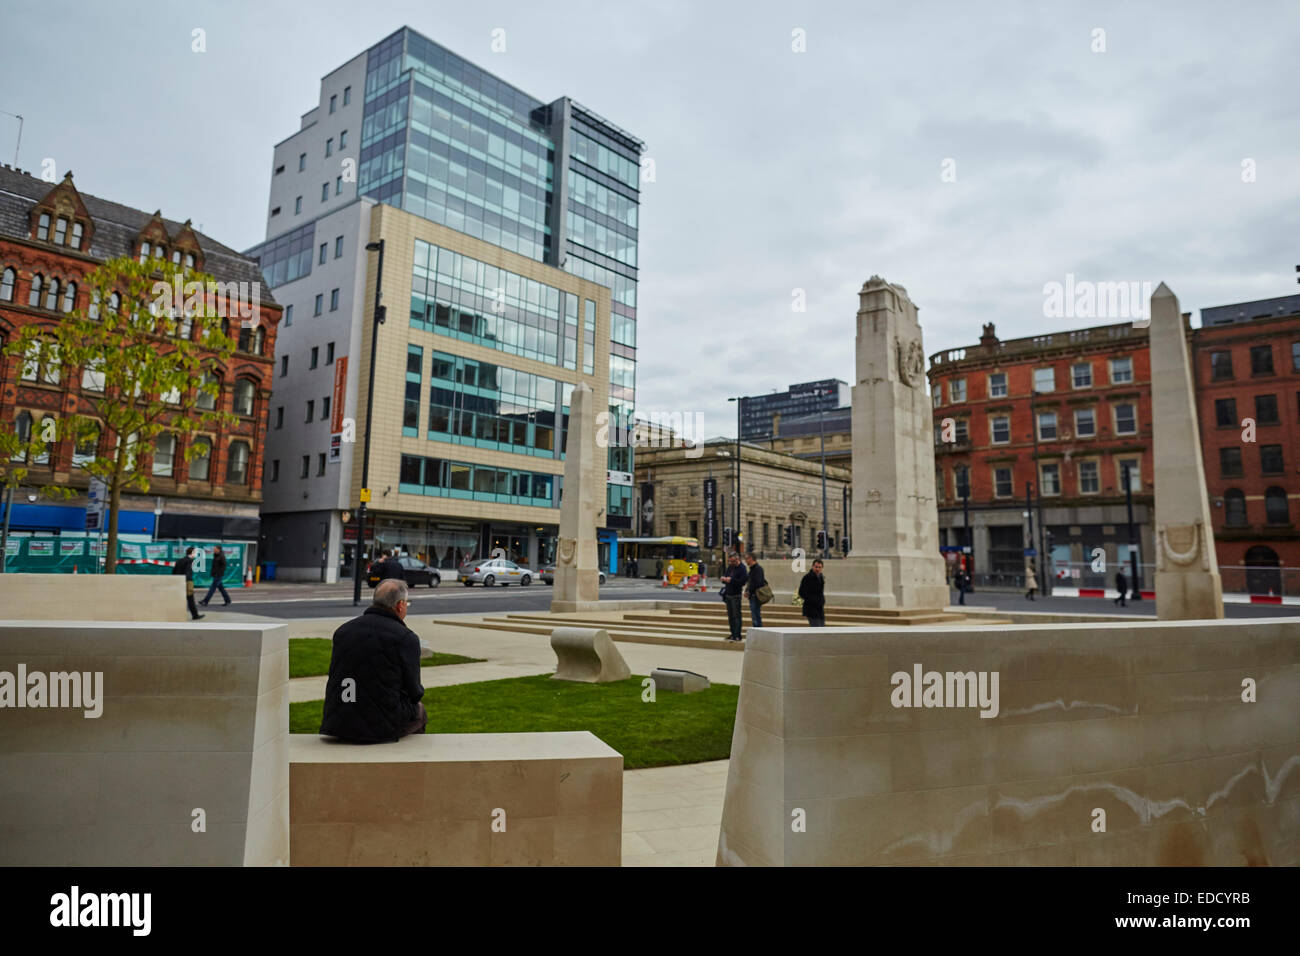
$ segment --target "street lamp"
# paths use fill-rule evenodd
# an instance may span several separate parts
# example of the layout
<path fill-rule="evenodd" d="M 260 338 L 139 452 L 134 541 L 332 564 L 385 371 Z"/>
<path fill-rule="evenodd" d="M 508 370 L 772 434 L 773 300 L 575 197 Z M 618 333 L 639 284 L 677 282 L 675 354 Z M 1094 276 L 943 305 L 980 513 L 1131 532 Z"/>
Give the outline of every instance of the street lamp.
<path fill-rule="evenodd" d="M 1127 462 L 1123 466 L 1123 475 L 1126 499 L 1128 534 L 1132 575 L 1131 582 L 1131 601 L 1141 601 L 1141 590 L 1140 581 L 1138 576 L 1140 567 L 1138 553 L 1137 534 L 1133 516 L 1131 469 Z"/>
<path fill-rule="evenodd" d="M 1039 442 L 1039 425 L 1037 419 L 1035 400 L 1040 394 L 1036 388 L 1031 388 L 1031 426 L 1033 438 L 1033 457 L 1037 495 L 1037 505 L 1039 528 L 1038 560 L 1036 564 L 1041 581 L 1039 590 L 1045 597 L 1051 590 L 1047 571 L 1046 540 L 1046 532 L 1042 509 L 1042 497 L 1038 442 Z M 1031 521 L 1030 548 L 1034 545 Z"/>
<path fill-rule="evenodd" d="M 737 429 L 736 450 L 735 481 L 733 497 L 733 517 L 736 529 L 733 539 L 733 547 L 738 540 L 743 540 L 743 523 L 741 519 L 741 493 L 740 489 L 741 449 L 741 412 L 744 396 L 728 397 L 728 402 L 736 402 L 737 410 Z M 743 546 L 736 549 L 739 553 L 744 551 Z"/>
<path fill-rule="evenodd" d="M 357 516 L 358 529 L 354 555 L 354 606 L 359 606 L 361 597 L 361 551 L 365 538 L 365 522 L 369 495 L 368 478 L 376 355 L 378 326 L 385 321 L 385 308 L 380 304 L 385 240 L 365 244 L 366 251 L 378 251 L 377 268 L 368 378 L 367 409 L 363 454 L 360 500 Z"/>

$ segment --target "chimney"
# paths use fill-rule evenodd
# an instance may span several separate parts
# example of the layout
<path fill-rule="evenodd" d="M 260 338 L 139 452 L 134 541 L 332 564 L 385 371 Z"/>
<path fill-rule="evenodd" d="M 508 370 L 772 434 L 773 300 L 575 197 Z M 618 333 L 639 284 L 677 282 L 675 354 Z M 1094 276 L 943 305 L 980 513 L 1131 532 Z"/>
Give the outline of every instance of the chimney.
<path fill-rule="evenodd" d="M 991 322 L 983 325 L 983 333 L 979 341 L 981 346 L 988 348 L 994 347 L 1000 342 L 995 333 L 995 324 Z"/>

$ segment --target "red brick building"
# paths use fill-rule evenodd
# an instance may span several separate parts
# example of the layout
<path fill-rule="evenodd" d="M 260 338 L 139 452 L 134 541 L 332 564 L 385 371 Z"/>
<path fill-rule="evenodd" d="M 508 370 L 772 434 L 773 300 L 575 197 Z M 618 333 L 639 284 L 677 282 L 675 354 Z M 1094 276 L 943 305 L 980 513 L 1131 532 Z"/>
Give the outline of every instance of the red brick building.
<path fill-rule="evenodd" d="M 257 263 L 184 224 L 79 192 L 70 173 L 55 185 L 8 166 L 0 167 L 0 336 L 8 342 L 23 325 L 54 326 L 63 314 L 88 306 L 82 279 L 107 259 L 123 256 L 142 257 L 146 252 L 206 272 L 221 283 L 248 290 L 257 307 L 256 323 L 241 329 L 239 317 L 229 320 L 240 345 L 219 373 L 221 392 L 215 407 L 238 415 L 238 422 L 189 439 L 205 445 L 209 452 L 186 463 L 180 436 L 165 434 L 142 452 L 136 466 L 151 477 L 148 497 L 123 496 L 122 530 L 156 534 L 159 539 L 188 538 L 257 542 L 264 449 L 273 372 L 275 337 L 281 310 L 265 286 Z M 4 357 L 0 366 L 0 417 L 22 429 L 40 429 L 43 418 L 94 413 L 86 393 L 94 390 L 94 373 L 66 367 L 26 366 L 19 357 Z M 90 479 L 77 460 L 91 450 L 62 440 L 30 468 L 32 490 L 54 484 L 85 490 Z M 84 496 L 55 507 L 15 504 L 10 530 L 57 531 L 83 527 Z M 98 440 L 101 454 L 115 446 L 116 435 L 101 432 Z M 154 523 L 155 499 L 162 499 L 162 514 Z"/>
<path fill-rule="evenodd" d="M 933 397 L 941 545 L 964 546 L 966 513 L 970 522 L 975 586 L 1023 586 L 1026 547 L 1049 554 L 1045 576 L 1043 560 L 1034 559 L 1040 588 L 1047 577 L 1073 587 L 1112 587 L 1117 563 L 1128 564 L 1129 536 L 1123 474 L 1126 466 L 1133 478 L 1133 517 L 1139 533 L 1141 561 L 1152 554 L 1150 370 L 1146 330 L 1126 323 L 1000 341 L 991 322 L 977 345 L 932 354 L 929 373 Z M 1032 488 L 1034 540 L 1028 545 L 1026 486 Z M 1105 573 L 1091 571 L 1098 547 L 1105 558 Z M 962 491 L 969 480 L 969 499 L 964 509 Z M 1144 589 L 1152 582 L 1143 569 Z"/>
<path fill-rule="evenodd" d="M 1300 594 L 1300 574 L 1291 571 L 1284 589 L 1281 567 L 1300 568 L 1300 368 L 1300 295 L 1201 309 L 1201 327 L 1192 335 L 1194 370 L 1205 471 L 1224 592 L 1247 592 L 1262 595 Z M 1253 434 L 1243 421 L 1253 421 Z"/>

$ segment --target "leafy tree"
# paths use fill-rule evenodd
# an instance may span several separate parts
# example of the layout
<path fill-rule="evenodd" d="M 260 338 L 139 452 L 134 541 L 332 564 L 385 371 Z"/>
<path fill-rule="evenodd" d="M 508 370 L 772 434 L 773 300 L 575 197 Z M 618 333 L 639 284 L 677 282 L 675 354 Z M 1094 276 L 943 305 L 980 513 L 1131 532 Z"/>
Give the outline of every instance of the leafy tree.
<path fill-rule="evenodd" d="M 12 494 L 28 482 L 29 463 L 39 463 L 48 453 L 48 445 L 40 430 L 39 423 L 33 422 L 23 435 L 14 424 L 0 424 L 0 494 L 7 509 L 12 503 Z M 0 574 L 7 568 L 7 552 L 8 522 L 4 520 L 0 528 Z M 61 486 L 41 487 L 41 493 L 48 497 L 70 498 L 73 494 L 73 490 Z"/>
<path fill-rule="evenodd" d="M 107 261 L 81 281 L 90 294 L 88 307 L 62 316 L 54 327 L 25 326 L 5 350 L 30 362 L 53 361 L 83 376 L 80 407 L 91 406 L 90 414 L 78 412 L 55 423 L 58 437 L 76 442 L 86 458 L 81 467 L 106 483 L 109 514 L 106 573 L 116 573 L 119 501 L 124 490 L 149 491 L 151 475 L 137 468 L 138 452 L 166 430 L 182 438 L 238 420 L 234 414 L 200 406 L 219 404 L 218 376 L 236 343 L 229 337 L 229 322 L 220 313 L 238 316 L 236 304 L 219 298 L 220 287 L 210 276 L 155 258 L 143 263 L 124 257 Z M 201 449 L 195 442 L 185 441 L 185 459 L 191 460 Z"/>

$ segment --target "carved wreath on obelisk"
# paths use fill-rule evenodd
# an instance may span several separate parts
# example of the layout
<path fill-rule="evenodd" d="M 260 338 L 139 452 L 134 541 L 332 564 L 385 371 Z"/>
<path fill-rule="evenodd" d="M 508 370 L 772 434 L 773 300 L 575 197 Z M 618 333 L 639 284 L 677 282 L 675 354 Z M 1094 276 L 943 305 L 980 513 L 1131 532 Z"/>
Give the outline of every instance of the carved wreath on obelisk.
<path fill-rule="evenodd" d="M 897 363 L 899 378 L 904 384 L 914 387 L 919 386 L 924 374 L 924 358 L 921 344 L 915 340 L 905 343 L 901 338 L 896 341 Z"/>
<path fill-rule="evenodd" d="M 1188 567 L 1200 559 L 1201 570 L 1209 570 L 1208 554 L 1205 548 L 1205 538 L 1201 521 L 1189 525 L 1171 526 L 1161 525 L 1157 526 L 1157 570 L 1172 569 L 1170 565 Z"/>
<path fill-rule="evenodd" d="M 575 538 L 564 537 L 559 539 L 557 553 L 558 563 L 562 565 L 574 565 L 577 548 L 577 542 Z"/>

